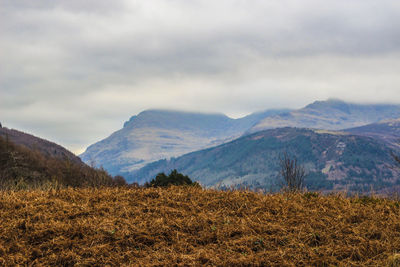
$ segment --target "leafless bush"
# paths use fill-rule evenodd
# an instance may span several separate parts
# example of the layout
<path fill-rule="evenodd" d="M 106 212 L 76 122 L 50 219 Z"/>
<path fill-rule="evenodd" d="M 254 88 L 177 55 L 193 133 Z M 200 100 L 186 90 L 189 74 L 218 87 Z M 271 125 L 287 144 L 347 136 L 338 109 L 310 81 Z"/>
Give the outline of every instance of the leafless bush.
<path fill-rule="evenodd" d="M 118 175 L 113 178 L 113 182 L 114 186 L 120 187 L 124 187 L 128 185 L 128 184 L 123 176 L 119 175 Z"/>
<path fill-rule="evenodd" d="M 290 191 L 288 192 L 298 192 L 303 190 L 306 173 L 305 170 L 303 166 L 299 164 L 296 158 L 290 158 L 288 154 L 285 152 L 280 158 L 280 173 L 283 178 L 285 185 L 284 184 L 285 190 L 286 190 Z"/>

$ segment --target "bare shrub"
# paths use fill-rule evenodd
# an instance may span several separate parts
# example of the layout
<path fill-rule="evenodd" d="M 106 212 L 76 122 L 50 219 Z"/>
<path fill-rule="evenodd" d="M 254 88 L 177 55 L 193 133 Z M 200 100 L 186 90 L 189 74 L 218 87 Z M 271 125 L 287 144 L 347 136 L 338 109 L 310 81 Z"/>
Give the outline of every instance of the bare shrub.
<path fill-rule="evenodd" d="M 283 178 L 285 184 L 284 185 L 284 189 L 290 192 L 297 192 L 301 191 L 304 187 L 305 178 L 306 174 L 305 170 L 303 166 L 299 164 L 296 158 L 290 158 L 288 154 L 285 152 L 280 158 L 280 173 Z"/>
<path fill-rule="evenodd" d="M 118 175 L 113 178 L 113 182 L 114 186 L 121 187 L 127 186 L 128 184 L 123 176 L 119 175 Z"/>

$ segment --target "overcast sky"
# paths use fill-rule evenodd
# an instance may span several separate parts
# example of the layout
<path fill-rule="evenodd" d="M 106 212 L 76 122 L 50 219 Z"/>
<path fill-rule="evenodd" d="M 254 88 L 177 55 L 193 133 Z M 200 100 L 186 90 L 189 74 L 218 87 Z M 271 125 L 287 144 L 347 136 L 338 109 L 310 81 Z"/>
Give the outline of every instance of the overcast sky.
<path fill-rule="evenodd" d="M 190 0 L 112 0 L 0 0 L 0 121 L 6 127 L 20 129 L 59 143 L 77 153 L 122 127 L 124 121 L 143 110 L 151 108 L 170 108 L 195 111 L 221 112 L 233 117 L 238 117 L 254 111 L 283 107 L 299 108 L 311 102 L 332 97 L 354 102 L 383 102 L 400 103 L 400 1 L 396 0 L 259 0 L 204 1 Z"/>

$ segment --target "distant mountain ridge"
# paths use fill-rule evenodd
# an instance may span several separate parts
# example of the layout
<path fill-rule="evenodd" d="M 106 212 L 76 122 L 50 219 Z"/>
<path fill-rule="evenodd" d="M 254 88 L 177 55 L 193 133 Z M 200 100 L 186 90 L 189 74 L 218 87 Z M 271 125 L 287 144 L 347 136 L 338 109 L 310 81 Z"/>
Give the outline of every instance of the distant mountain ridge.
<path fill-rule="evenodd" d="M 306 182 L 309 189 L 327 191 L 337 190 L 360 191 L 368 191 L 372 188 L 377 191 L 390 190 L 394 188 L 400 188 L 400 171 L 391 155 L 391 149 L 382 142 L 369 137 L 359 136 L 343 132 L 294 128 L 278 128 L 255 133 L 218 146 L 190 153 L 177 158 L 155 162 L 133 173 L 127 178 L 133 181 L 144 182 L 160 172 L 168 172 L 172 169 L 176 169 L 206 186 L 249 186 L 253 188 L 259 188 L 275 190 L 279 187 L 279 156 L 286 152 L 295 157 L 304 165 L 308 172 Z"/>
<path fill-rule="evenodd" d="M 372 137 L 373 138 L 384 141 L 394 148 L 400 148 L 400 118 L 396 119 L 386 120 L 371 124 L 354 128 L 347 129 L 344 131 L 354 134 Z"/>
<path fill-rule="evenodd" d="M 112 174 L 125 174 L 140 168 L 151 162 L 161 159 L 182 155 L 189 152 L 217 145 L 237 138 L 261 119 L 273 115 L 289 111 L 286 109 L 281 110 L 269 110 L 252 114 L 239 119 L 233 119 L 221 114 L 208 114 L 167 110 L 147 110 L 131 117 L 129 121 L 125 122 L 123 128 L 115 132 L 108 137 L 88 147 L 86 151 L 81 155 L 82 160 L 87 163 L 93 162 L 98 166 L 102 166 Z"/>
<path fill-rule="evenodd" d="M 378 104 L 359 104 L 349 103 L 335 99 L 331 99 L 326 101 L 317 101 L 301 109 L 282 114 L 267 117 L 263 119 L 251 128 L 247 133 L 252 133 L 263 130 L 284 127 L 294 127 L 320 129 L 333 130 L 339 130 L 349 128 L 357 127 L 373 123 L 387 119 L 396 119 L 400 117 L 400 105 Z"/>

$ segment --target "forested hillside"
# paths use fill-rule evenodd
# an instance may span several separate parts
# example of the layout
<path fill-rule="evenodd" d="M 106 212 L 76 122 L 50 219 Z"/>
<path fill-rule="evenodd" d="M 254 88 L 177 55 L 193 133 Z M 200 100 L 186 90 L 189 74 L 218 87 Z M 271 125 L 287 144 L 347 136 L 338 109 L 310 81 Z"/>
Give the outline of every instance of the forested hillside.
<path fill-rule="evenodd" d="M 205 186 L 223 187 L 230 186 L 246 186 L 274 191 L 280 189 L 279 158 L 286 152 L 293 157 L 297 158 L 307 171 L 306 185 L 309 190 L 320 190 L 324 191 L 341 190 L 359 192 L 399 190 L 400 184 L 400 171 L 391 155 L 392 149 L 382 142 L 369 137 L 357 136 L 342 132 L 334 132 L 294 128 L 282 128 L 278 129 L 268 130 L 243 137 L 228 143 L 208 149 L 187 154 L 183 156 L 166 160 L 162 160 L 149 165 L 135 173 L 131 177 L 127 176 L 129 180 L 142 182 L 151 178 L 159 172 L 168 172 L 173 169 L 188 175 Z"/>
<path fill-rule="evenodd" d="M 34 136 L 30 134 L 26 133 L 13 129 L 9 129 L 5 127 L 0 127 L 0 137 L 7 139 L 13 143 L 19 145 L 21 145 L 31 150 L 35 150 L 39 151 L 42 155 L 57 158 L 59 159 L 72 161 L 76 163 L 82 163 L 81 159 L 63 147 L 53 142 Z"/>
<path fill-rule="evenodd" d="M 43 155 L 42 150 L 38 149 L 30 149 L 25 146 L 15 144 L 11 141 L 0 136 L 0 189 L 19 189 L 42 188 L 57 188 L 70 186 L 73 187 L 92 186 L 113 185 L 113 179 L 106 171 L 98 169 L 94 169 L 80 162 L 71 161 L 67 158 L 63 159 L 56 157 Z"/>
<path fill-rule="evenodd" d="M 346 131 L 355 134 L 359 135 L 368 136 L 383 141 L 391 146 L 395 149 L 400 149 L 400 116 L 399 118 L 390 120 L 386 120 L 371 124 L 354 128 L 346 129 Z"/>

